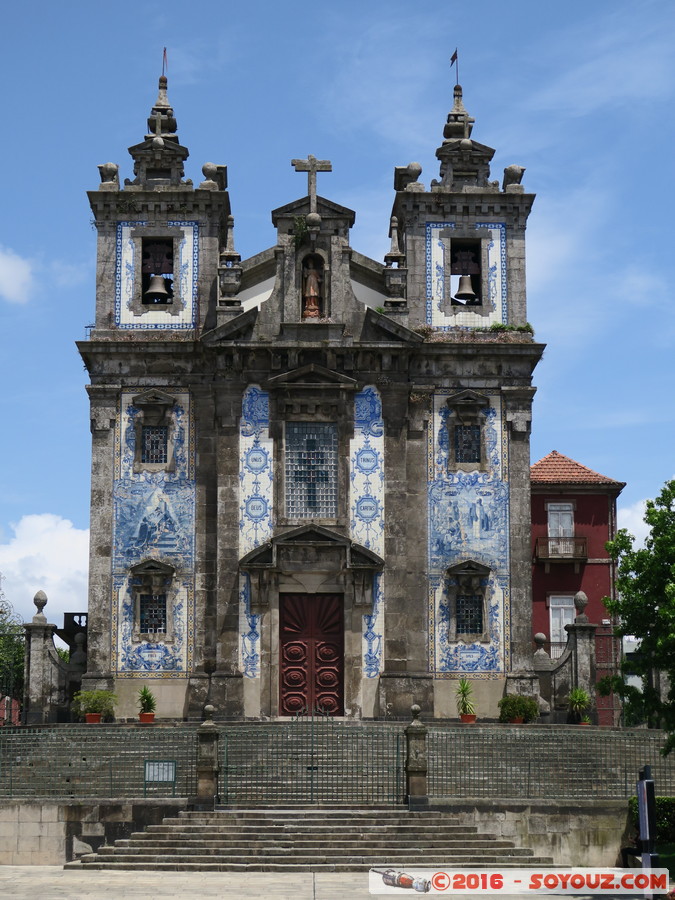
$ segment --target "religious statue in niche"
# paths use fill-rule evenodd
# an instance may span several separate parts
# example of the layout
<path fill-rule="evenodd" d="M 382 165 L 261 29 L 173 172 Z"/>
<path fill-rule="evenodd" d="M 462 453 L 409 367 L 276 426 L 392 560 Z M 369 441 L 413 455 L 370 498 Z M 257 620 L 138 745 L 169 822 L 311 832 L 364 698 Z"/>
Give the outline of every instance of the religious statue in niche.
<path fill-rule="evenodd" d="M 316 257 L 310 256 L 303 261 L 302 278 L 302 294 L 303 302 L 302 319 L 321 317 L 322 284 L 323 280 L 321 269 L 316 266 Z"/>

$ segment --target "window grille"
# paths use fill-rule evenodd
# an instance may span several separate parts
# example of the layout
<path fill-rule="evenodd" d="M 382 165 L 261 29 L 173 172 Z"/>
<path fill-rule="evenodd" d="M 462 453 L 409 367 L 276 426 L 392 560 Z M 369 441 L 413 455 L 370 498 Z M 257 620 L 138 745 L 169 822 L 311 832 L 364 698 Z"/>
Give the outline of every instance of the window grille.
<path fill-rule="evenodd" d="M 140 594 L 140 632 L 144 634 L 149 634 L 166 633 L 167 629 L 166 594 Z"/>
<path fill-rule="evenodd" d="M 337 518 L 337 454 L 338 448 L 337 425 L 329 423 L 291 422 L 286 425 L 285 475 L 286 483 L 286 513 L 289 518 Z"/>
<path fill-rule="evenodd" d="M 481 461 L 481 426 L 477 424 L 461 425 L 457 424 L 454 429 L 455 445 L 455 459 L 457 463 L 469 463 Z"/>
<path fill-rule="evenodd" d="M 168 426 L 143 426 L 142 431 L 142 443 L 141 462 L 149 464 L 165 464 L 167 461 L 168 449 Z"/>
<path fill-rule="evenodd" d="M 479 634 L 483 632 L 483 599 L 481 595 L 475 594 L 468 595 L 464 594 L 459 594 L 456 600 L 456 628 L 457 634 Z"/>

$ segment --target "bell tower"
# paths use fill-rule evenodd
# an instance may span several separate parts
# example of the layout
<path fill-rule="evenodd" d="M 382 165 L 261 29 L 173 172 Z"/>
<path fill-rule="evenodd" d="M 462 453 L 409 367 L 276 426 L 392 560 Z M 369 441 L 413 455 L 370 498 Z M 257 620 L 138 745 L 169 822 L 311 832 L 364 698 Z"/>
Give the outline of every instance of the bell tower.
<path fill-rule="evenodd" d="M 203 614 L 197 627 L 195 609 L 207 607 L 208 579 L 195 574 L 204 567 L 207 498 L 197 478 L 197 453 L 208 463 L 210 447 L 200 447 L 196 426 L 205 392 L 195 351 L 197 335 L 217 318 L 219 271 L 228 261 L 237 281 L 226 167 L 207 163 L 202 168 L 204 179 L 196 188 L 183 170 L 190 151 L 180 143 L 174 111 L 168 98 L 166 77 L 162 76 L 143 140 L 128 149 L 133 161 L 133 176 L 120 183 L 119 166 L 111 162 L 99 166 L 101 184 L 88 194 L 97 232 L 96 317 L 89 339 L 78 345 L 91 379 L 92 476 L 88 670 L 84 680 L 94 687 L 114 687 L 119 697 L 119 716 L 133 715 L 139 678 L 151 684 L 165 715 L 183 715 L 189 675 L 203 662 L 206 624 Z"/>

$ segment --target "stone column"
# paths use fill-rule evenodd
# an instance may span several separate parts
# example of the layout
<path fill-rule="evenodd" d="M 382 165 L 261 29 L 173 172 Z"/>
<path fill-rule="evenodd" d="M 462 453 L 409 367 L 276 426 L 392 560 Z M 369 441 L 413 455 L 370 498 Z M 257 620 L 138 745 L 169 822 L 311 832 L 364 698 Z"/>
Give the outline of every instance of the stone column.
<path fill-rule="evenodd" d="M 420 707 L 416 704 L 411 707 L 413 721 L 405 728 L 406 742 L 406 796 L 410 810 L 422 809 L 428 806 L 427 780 L 427 751 L 426 747 L 427 727 L 419 720 Z"/>
<path fill-rule="evenodd" d="M 219 754 L 219 732 L 212 718 L 215 708 L 209 704 L 204 709 L 206 718 L 199 728 L 197 735 L 197 793 L 195 797 L 190 798 L 189 805 L 192 810 L 213 810 L 218 796 Z"/>
<path fill-rule="evenodd" d="M 24 724 L 33 725 L 44 724 L 55 720 L 55 710 L 52 710 L 53 696 L 53 664 L 50 658 L 50 648 L 55 655 L 53 637 L 57 625 L 49 624 L 42 611 L 47 602 L 47 597 L 43 591 L 37 591 L 33 602 L 38 610 L 31 623 L 23 625 L 26 632 L 25 658 L 24 708 L 23 717 Z"/>

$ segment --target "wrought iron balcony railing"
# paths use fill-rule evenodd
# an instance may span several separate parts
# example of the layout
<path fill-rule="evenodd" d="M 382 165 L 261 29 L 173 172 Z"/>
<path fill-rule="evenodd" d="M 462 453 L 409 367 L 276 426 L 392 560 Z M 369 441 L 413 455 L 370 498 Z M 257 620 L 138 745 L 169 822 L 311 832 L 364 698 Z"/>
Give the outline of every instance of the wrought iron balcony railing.
<path fill-rule="evenodd" d="M 587 559 L 587 537 L 537 537 L 535 547 L 535 559 L 546 561 L 560 560 L 564 561 L 569 560 L 577 561 Z"/>

